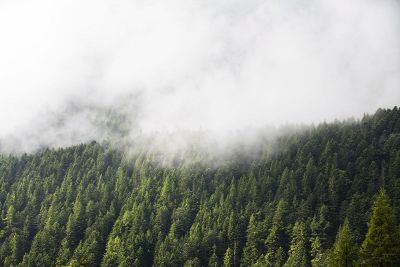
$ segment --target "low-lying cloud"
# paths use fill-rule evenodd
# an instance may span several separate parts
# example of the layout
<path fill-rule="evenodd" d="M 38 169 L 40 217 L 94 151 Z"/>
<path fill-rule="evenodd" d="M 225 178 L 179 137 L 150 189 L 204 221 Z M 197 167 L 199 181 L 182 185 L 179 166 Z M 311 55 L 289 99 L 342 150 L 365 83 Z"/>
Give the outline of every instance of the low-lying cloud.
<path fill-rule="evenodd" d="M 8 146 L 19 144 L 20 149 L 29 150 L 40 145 L 59 146 L 109 137 L 103 126 L 120 115 L 125 117 L 123 130 L 131 135 L 138 132 L 210 131 L 218 135 L 237 130 L 290 123 L 309 123 L 361 115 L 381 107 L 391 107 L 400 103 L 400 2 L 395 0 L 282 0 L 230 0 L 120 0 L 58 0 L 2 0 L 0 6 L 0 136 L 8 142 Z"/>

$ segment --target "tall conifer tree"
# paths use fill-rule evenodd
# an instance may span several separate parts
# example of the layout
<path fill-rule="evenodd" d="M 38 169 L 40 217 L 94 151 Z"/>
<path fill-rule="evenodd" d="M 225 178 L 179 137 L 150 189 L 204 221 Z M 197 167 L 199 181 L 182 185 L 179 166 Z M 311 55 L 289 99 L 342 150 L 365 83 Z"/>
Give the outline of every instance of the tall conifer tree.
<path fill-rule="evenodd" d="M 397 226 L 393 209 L 390 204 L 390 201 L 384 189 L 381 189 L 376 198 L 373 205 L 371 217 L 368 226 L 368 231 L 362 245 L 360 252 L 360 260 L 359 262 L 361 266 L 400 266 L 400 238 L 398 226 Z"/>
<path fill-rule="evenodd" d="M 346 219 L 344 223 L 340 228 L 338 232 L 332 253 L 332 262 L 334 266 L 343 267 L 349 267 L 354 266 L 357 258 L 357 248 L 354 242 L 352 232 L 351 232 L 348 220 Z"/>

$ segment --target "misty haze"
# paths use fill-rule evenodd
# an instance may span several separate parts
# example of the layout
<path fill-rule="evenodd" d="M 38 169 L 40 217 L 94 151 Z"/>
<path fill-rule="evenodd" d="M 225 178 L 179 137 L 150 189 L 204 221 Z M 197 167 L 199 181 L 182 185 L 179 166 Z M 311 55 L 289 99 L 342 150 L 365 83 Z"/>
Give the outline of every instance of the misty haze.
<path fill-rule="evenodd" d="M 0 0 L 0 266 L 222 266 L 226 267 L 249 266 L 400 266 L 400 63 L 400 0 L 394 0 L 163 0 L 83 0 Z"/>

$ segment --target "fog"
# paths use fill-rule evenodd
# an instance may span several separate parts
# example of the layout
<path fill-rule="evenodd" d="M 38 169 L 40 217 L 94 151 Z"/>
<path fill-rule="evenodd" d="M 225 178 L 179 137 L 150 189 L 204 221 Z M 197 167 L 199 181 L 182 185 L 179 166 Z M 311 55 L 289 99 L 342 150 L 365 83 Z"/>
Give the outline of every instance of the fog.
<path fill-rule="evenodd" d="M 0 137 L 3 149 L 30 151 L 42 146 L 63 146 L 100 139 L 117 139 L 121 136 L 134 136 L 138 134 L 173 133 L 200 131 L 222 139 L 234 132 L 248 132 L 254 129 L 291 124 L 307 124 L 361 116 L 381 108 L 392 107 L 400 103 L 400 2 L 396 0 L 274 0 L 122 0 L 118 1 L 104 0 L 0 0 Z"/>

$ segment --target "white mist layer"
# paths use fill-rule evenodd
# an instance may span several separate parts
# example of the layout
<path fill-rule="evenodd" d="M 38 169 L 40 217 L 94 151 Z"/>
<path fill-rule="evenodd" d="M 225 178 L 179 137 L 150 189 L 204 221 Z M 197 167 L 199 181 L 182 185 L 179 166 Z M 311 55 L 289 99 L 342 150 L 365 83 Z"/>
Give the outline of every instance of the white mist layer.
<path fill-rule="evenodd" d="M 400 103 L 400 1 L 390 0 L 285 0 L 281 1 L 251 0 L 247 1 L 203 0 L 123 0 L 119 1 L 103 0 L 2 0 L 0 4 L 0 136 L 9 147 L 16 145 L 27 150 L 41 146 L 63 146 L 95 139 L 106 139 L 115 134 L 103 130 L 108 117 L 98 111 L 115 110 L 127 117 L 125 130 L 131 135 L 142 133 L 163 133 L 187 131 L 208 131 L 220 139 L 232 131 L 291 123 L 310 123 L 356 116 L 375 111 L 378 107 L 391 107 Z"/>

